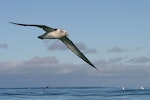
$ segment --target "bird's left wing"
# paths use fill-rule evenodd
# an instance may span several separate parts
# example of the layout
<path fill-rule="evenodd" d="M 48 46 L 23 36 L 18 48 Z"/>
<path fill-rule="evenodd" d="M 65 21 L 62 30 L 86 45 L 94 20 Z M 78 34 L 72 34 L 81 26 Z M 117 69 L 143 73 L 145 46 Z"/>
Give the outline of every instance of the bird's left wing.
<path fill-rule="evenodd" d="M 99 71 L 86 57 L 84 55 L 74 44 L 68 37 L 65 36 L 59 39 L 68 47 L 68 48 L 72 50 L 75 54 L 86 62 L 97 70 Z"/>
<path fill-rule="evenodd" d="M 45 25 L 41 25 L 29 24 L 22 24 L 11 22 L 9 22 L 16 25 L 27 26 L 33 26 L 41 28 L 45 31 L 48 32 L 56 31 L 57 29 L 49 27 Z"/>

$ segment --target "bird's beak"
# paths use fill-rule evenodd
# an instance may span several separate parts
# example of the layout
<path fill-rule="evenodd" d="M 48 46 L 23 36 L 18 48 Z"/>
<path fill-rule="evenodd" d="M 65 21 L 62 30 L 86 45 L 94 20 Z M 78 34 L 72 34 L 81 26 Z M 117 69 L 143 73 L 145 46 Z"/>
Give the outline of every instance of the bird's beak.
<path fill-rule="evenodd" d="M 70 34 L 66 33 L 66 36 L 69 37 L 69 35 Z"/>
<path fill-rule="evenodd" d="M 40 39 L 43 39 L 43 36 L 42 35 L 37 37 Z"/>

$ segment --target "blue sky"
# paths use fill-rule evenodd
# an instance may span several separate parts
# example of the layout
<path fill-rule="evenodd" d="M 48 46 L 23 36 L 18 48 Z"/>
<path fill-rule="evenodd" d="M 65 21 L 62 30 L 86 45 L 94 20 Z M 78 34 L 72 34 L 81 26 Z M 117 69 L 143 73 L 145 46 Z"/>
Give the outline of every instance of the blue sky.
<path fill-rule="evenodd" d="M 118 86 L 138 87 L 142 85 L 148 87 L 150 87 L 150 48 L 149 44 L 150 40 L 150 2 L 149 0 L 90 0 L 86 1 L 82 0 L 67 0 L 63 1 L 57 0 L 44 0 L 44 2 L 40 0 L 11 0 L 0 0 L 0 27 L 1 25 L 0 36 L 0 87 L 13 87 L 36 86 L 46 86 L 50 85 L 55 86 L 110 86 L 114 87 Z M 64 45 L 58 40 L 40 40 L 36 37 L 44 33 L 44 31 L 35 27 L 23 27 L 10 24 L 9 22 L 14 22 L 32 24 L 42 24 L 52 27 L 66 29 L 71 37 L 69 37 L 91 61 L 96 66 L 100 69 L 100 73 L 77 57 L 69 50 L 64 48 Z"/>

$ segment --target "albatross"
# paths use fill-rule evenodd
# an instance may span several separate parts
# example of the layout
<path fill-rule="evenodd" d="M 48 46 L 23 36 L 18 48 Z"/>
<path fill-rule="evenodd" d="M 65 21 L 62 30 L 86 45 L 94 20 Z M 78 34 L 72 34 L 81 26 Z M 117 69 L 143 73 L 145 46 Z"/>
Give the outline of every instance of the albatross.
<path fill-rule="evenodd" d="M 45 33 L 37 37 L 40 39 L 58 39 L 60 40 L 72 51 L 79 57 L 90 65 L 98 71 L 99 71 L 88 59 L 76 46 L 68 37 L 69 36 L 66 30 L 60 29 L 49 27 L 45 25 L 41 25 L 29 24 L 22 24 L 11 22 L 10 23 L 12 24 L 24 26 L 32 26 L 36 27 L 41 28 L 45 31 Z"/>

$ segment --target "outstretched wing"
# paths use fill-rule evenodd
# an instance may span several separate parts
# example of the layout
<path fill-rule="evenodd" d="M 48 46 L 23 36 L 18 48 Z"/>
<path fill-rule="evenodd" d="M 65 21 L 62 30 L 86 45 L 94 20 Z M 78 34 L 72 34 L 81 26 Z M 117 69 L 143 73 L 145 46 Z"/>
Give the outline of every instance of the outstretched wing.
<path fill-rule="evenodd" d="M 56 31 L 57 29 L 49 27 L 45 25 L 41 25 L 29 24 L 22 24 L 11 22 L 9 22 L 16 25 L 27 26 L 33 26 L 41 28 L 45 31 L 48 32 Z"/>
<path fill-rule="evenodd" d="M 65 36 L 65 37 L 60 38 L 60 39 L 68 48 L 72 50 L 75 54 L 86 62 L 97 70 L 99 71 L 86 57 L 84 55 L 74 44 L 69 38 Z"/>

